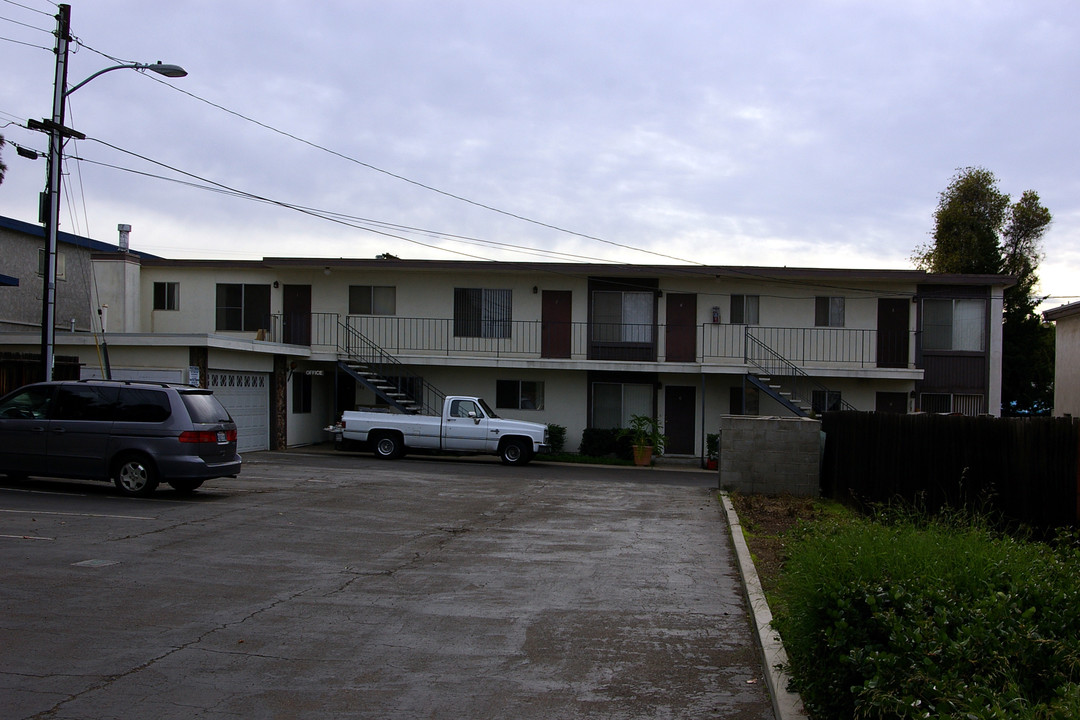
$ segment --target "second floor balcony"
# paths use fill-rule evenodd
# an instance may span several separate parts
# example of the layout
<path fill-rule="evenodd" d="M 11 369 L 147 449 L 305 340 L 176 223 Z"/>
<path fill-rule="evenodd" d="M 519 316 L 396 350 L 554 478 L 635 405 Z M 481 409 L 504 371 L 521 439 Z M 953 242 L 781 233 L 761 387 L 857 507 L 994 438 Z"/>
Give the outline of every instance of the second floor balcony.
<path fill-rule="evenodd" d="M 387 316 L 344 316 L 333 313 L 315 313 L 294 318 L 274 316 L 270 339 L 322 348 L 328 351 L 347 350 L 347 338 L 356 332 L 389 354 L 404 358 L 444 357 L 465 358 L 501 358 L 579 361 L 623 361 L 639 363 L 683 363 L 724 366 L 741 366 L 746 363 L 749 337 L 798 366 L 850 370 L 879 368 L 914 369 L 913 332 L 889 333 L 872 329 L 769 327 L 765 326 L 704 323 L 694 326 L 641 325 L 573 322 L 510 321 L 468 329 L 469 335 L 461 335 L 463 328 L 452 319 Z"/>

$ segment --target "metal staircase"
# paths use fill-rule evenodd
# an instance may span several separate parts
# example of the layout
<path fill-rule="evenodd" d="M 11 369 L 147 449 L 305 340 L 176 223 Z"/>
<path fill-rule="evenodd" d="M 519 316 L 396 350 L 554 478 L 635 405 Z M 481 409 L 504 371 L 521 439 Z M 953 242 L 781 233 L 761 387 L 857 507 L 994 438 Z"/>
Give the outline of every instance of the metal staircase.
<path fill-rule="evenodd" d="M 793 363 L 747 332 L 745 336 L 745 362 L 752 370 L 746 377 L 746 381 L 763 391 L 793 413 L 801 417 L 809 417 L 813 415 L 813 392 L 818 391 L 824 393 L 827 399 L 833 391 L 815 380 Z M 856 408 L 841 398 L 839 403 L 842 410 L 855 410 Z"/>
<path fill-rule="evenodd" d="M 445 394 L 418 375 L 409 370 L 405 365 L 373 343 L 362 334 L 345 323 L 338 321 L 337 348 L 340 355 L 344 355 L 346 359 L 339 359 L 338 366 L 357 381 L 401 413 L 441 415 Z"/>

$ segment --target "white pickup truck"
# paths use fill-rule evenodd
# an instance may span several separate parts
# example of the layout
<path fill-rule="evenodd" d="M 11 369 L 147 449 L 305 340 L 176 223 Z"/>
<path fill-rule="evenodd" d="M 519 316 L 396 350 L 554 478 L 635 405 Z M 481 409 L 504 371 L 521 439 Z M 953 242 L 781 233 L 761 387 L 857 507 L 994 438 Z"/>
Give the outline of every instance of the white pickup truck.
<path fill-rule="evenodd" d="M 465 396 L 446 396 L 441 416 L 404 414 L 372 411 L 344 411 L 340 424 L 327 428 L 338 442 L 351 441 L 370 444 L 376 456 L 385 459 L 400 458 L 410 449 L 461 454 L 495 454 L 507 465 L 525 465 L 538 453 L 548 449 L 548 430 L 544 424 L 500 418 L 481 398 Z"/>

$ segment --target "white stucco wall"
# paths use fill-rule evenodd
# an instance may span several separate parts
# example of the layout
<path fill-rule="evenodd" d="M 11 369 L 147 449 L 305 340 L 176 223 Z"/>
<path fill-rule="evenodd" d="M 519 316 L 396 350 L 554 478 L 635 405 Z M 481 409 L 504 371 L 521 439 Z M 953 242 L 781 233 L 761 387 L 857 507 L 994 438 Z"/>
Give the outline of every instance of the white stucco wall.
<path fill-rule="evenodd" d="M 1080 417 L 1080 306 L 1075 314 L 1056 320 L 1056 331 L 1054 415 Z"/>

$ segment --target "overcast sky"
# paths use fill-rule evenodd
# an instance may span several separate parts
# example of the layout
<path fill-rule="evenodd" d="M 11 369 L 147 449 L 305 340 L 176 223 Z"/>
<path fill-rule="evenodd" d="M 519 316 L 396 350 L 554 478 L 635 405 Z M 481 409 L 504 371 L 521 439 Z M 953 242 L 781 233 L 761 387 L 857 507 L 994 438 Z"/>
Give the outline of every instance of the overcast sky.
<path fill-rule="evenodd" d="M 404 258 L 604 261 L 910 269 L 913 249 L 929 241 L 938 197 L 958 168 L 979 165 L 997 174 L 1000 189 L 1015 198 L 1033 188 L 1054 215 L 1039 272 L 1048 308 L 1080 299 L 1080 35 L 1080 3 L 1070 0 L 879 2 L 672 1 L 217 0 L 174 2 L 73 0 L 69 85 L 120 61 L 179 63 L 190 75 L 174 81 L 126 70 L 107 73 L 69 96 L 66 123 L 89 138 L 66 145 L 67 167 L 61 229 L 115 243 L 117 223 L 132 224 L 132 248 L 168 257 L 252 259 L 268 256 L 370 257 L 386 251 Z M 22 146 L 45 151 L 45 136 L 19 126 L 51 115 L 56 6 L 43 0 L 0 0 L 0 134 Z M 45 161 L 22 159 L 8 143 L 1 153 L 9 171 L 0 191 L 0 215 L 37 223 L 37 193 L 45 186 Z M 273 201 L 261 202 L 222 191 L 223 187 Z"/>

